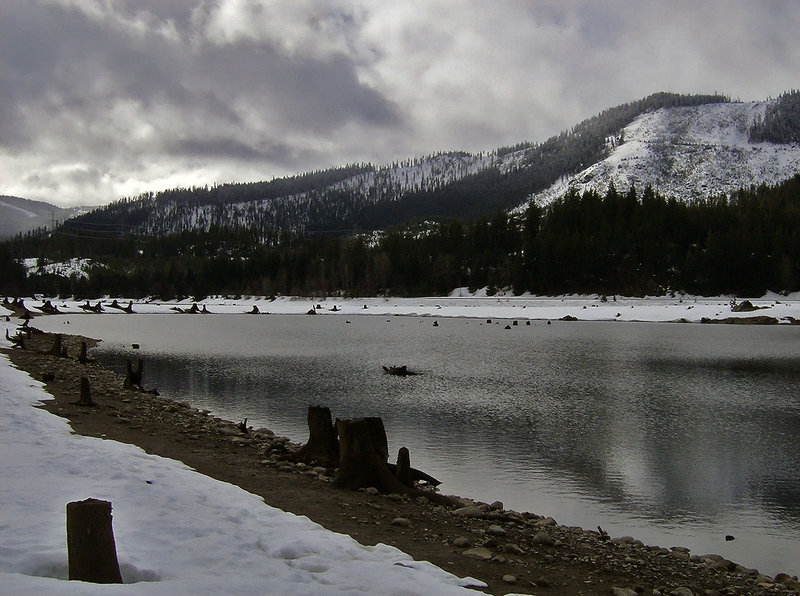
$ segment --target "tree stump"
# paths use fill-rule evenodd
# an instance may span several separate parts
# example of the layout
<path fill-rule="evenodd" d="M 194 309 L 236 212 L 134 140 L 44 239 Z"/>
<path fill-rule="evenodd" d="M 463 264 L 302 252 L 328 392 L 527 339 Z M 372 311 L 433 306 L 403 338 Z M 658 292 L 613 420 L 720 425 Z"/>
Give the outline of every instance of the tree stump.
<path fill-rule="evenodd" d="M 66 515 L 69 579 L 97 583 L 123 583 L 118 562 L 112 526 L 111 502 L 91 498 L 84 501 L 71 502 L 66 505 Z"/>
<path fill-rule="evenodd" d="M 87 406 L 91 407 L 97 404 L 92 400 L 91 395 L 91 391 L 89 379 L 86 377 L 80 377 L 80 395 L 79 399 L 76 403 L 76 405 L 83 406 Z"/>
<path fill-rule="evenodd" d="M 340 452 L 337 431 L 333 424 L 330 409 L 323 406 L 309 406 L 307 417 L 309 432 L 309 440 L 300 450 L 297 455 L 297 459 L 306 463 L 316 462 L 320 465 L 327 467 L 334 467 L 338 465 L 340 457 Z"/>
<path fill-rule="evenodd" d="M 143 372 L 143 359 L 138 359 L 135 371 L 129 358 L 126 363 L 127 372 L 123 387 L 126 389 L 138 388 L 140 391 L 144 391 L 141 384 Z"/>
<path fill-rule="evenodd" d="M 59 333 L 54 335 L 53 345 L 49 353 L 50 354 L 59 357 L 66 357 L 66 348 L 62 348 L 62 334 Z"/>
<path fill-rule="evenodd" d="M 83 364 L 88 364 L 86 363 L 94 362 L 94 360 L 89 358 L 87 353 L 88 349 L 87 343 L 85 340 L 81 342 L 81 349 L 80 354 L 78 358 L 78 361 Z"/>
<path fill-rule="evenodd" d="M 395 474 L 400 482 L 405 485 L 413 488 L 414 485 L 412 475 L 412 471 L 410 463 L 410 457 L 409 450 L 405 447 L 401 447 L 398 453 L 396 468 Z"/>
<path fill-rule="evenodd" d="M 383 493 L 394 493 L 407 494 L 410 490 L 398 480 L 388 467 L 388 444 L 383 423 L 380 417 L 368 417 L 348 420 L 336 420 L 336 427 L 340 441 L 340 465 L 333 482 L 334 487 L 355 490 L 368 487 L 374 487 Z"/>

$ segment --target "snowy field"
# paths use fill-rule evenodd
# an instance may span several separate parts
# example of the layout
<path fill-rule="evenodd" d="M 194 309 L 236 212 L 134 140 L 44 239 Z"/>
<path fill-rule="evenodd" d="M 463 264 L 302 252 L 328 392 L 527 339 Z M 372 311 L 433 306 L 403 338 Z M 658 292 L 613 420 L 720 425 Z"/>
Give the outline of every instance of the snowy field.
<path fill-rule="evenodd" d="M 732 297 L 697 297 L 685 295 L 637 298 L 598 295 L 553 297 L 521 296 L 486 296 L 485 292 L 470 293 L 464 288 L 454 290 L 448 297 L 420 298 L 314 298 L 280 297 L 273 299 L 262 297 L 242 297 L 238 298 L 212 297 L 195 303 L 190 300 L 176 301 L 134 301 L 131 306 L 133 312 L 141 314 L 173 314 L 178 311 L 190 311 L 196 303 L 198 309 L 212 313 L 250 313 L 255 308 L 259 314 L 304 314 L 313 308 L 317 314 L 354 316 L 359 314 L 455 317 L 532 320 L 554 320 L 569 316 L 582 320 L 667 322 L 674 321 L 700 322 L 703 318 L 718 319 L 737 317 L 770 316 L 788 324 L 788 316 L 800 320 L 800 293 L 788 295 L 770 294 L 749 300 L 758 310 L 747 312 L 733 312 Z M 112 300 L 75 301 L 50 298 L 50 302 L 62 313 L 83 313 L 86 305 L 94 307 L 101 301 L 103 313 L 122 312 L 110 306 Z M 39 296 L 25 300 L 25 305 L 35 313 L 47 298 Z M 118 299 L 117 306 L 127 307 L 131 301 Z"/>
<path fill-rule="evenodd" d="M 310 520 L 267 506 L 260 497 L 202 475 L 176 461 L 149 455 L 135 446 L 73 434 L 67 421 L 33 406 L 49 398 L 41 383 L 11 365 L 6 356 L 0 356 L 0 465 L 0 596 L 117 594 L 124 595 L 161 595 L 234 594 L 238 596 L 274 594 L 372 594 L 421 595 L 475 594 L 462 585 L 485 585 L 473 580 L 461 580 L 426 562 L 417 562 L 395 548 L 383 545 L 366 548 L 347 536 L 330 532 Z M 124 586 L 108 586 L 68 580 L 65 520 L 65 504 L 93 497 L 113 502 L 113 526 Z M 13 332 L 16 324 L 2 319 L 0 333 Z"/>

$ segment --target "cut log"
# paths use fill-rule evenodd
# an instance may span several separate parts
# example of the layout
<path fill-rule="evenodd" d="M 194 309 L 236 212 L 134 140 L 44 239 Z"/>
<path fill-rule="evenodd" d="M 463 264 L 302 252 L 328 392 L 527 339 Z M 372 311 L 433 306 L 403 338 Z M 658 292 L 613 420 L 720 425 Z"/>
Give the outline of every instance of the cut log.
<path fill-rule="evenodd" d="M 309 430 L 309 440 L 298 452 L 296 459 L 310 464 L 314 462 L 325 467 L 334 467 L 339 464 L 340 452 L 337 431 L 332 421 L 332 416 L 329 408 L 322 406 L 309 406 L 308 410 L 307 419 Z"/>
<path fill-rule="evenodd" d="M 74 580 L 108 584 L 113 583 L 123 583 L 118 562 L 112 526 L 111 502 L 95 499 L 68 503 L 66 507 L 66 515 L 69 580 Z"/>
<path fill-rule="evenodd" d="M 91 395 L 91 389 L 89 379 L 86 377 L 80 377 L 80 395 L 79 399 L 75 404 L 81 406 L 86 406 L 91 407 L 97 404 L 92 400 Z"/>
<path fill-rule="evenodd" d="M 135 388 L 144 391 L 141 383 L 143 372 L 143 359 L 138 359 L 135 371 L 129 358 L 126 363 L 127 372 L 123 387 L 126 389 L 131 389 Z"/>

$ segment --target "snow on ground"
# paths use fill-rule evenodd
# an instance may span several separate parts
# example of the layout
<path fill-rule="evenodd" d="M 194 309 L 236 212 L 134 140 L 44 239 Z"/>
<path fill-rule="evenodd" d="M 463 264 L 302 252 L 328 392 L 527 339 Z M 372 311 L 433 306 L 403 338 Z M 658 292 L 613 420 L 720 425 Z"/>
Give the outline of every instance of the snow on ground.
<path fill-rule="evenodd" d="M 732 312 L 732 296 L 700 297 L 684 295 L 638 298 L 615 296 L 581 296 L 541 297 L 528 295 L 516 296 L 487 296 L 485 289 L 471 294 L 466 288 L 458 288 L 445 297 L 409 298 L 343 298 L 251 297 L 231 298 L 213 297 L 199 301 L 134 301 L 132 311 L 141 314 L 174 314 L 176 309 L 189 310 L 195 304 L 211 313 L 247 313 L 256 308 L 260 314 L 304 314 L 313 309 L 319 314 L 353 316 L 362 314 L 391 316 L 398 315 L 534 320 L 555 320 L 569 315 L 581 320 L 604 321 L 641 321 L 662 322 L 684 320 L 690 322 L 700 322 L 703 318 L 714 319 L 737 317 L 769 316 L 789 323 L 787 317 L 800 318 L 800 293 L 787 296 L 769 294 L 749 301 L 760 310 L 748 312 Z M 52 299 L 51 303 L 63 313 L 83 313 L 86 301 Z M 26 307 L 35 312 L 47 297 L 25 300 Z M 111 299 L 106 299 L 102 301 L 105 313 L 121 312 L 110 307 Z M 129 301 L 119 299 L 117 304 L 127 308 Z M 94 307 L 99 301 L 93 300 L 89 304 Z"/>
<path fill-rule="evenodd" d="M 135 446 L 73 434 L 67 421 L 33 406 L 49 397 L 42 384 L 11 365 L 6 356 L 0 356 L 0 470 L 0 596 L 39 594 L 63 596 L 105 594 L 171 596 L 205 594 L 265 595 L 270 594 L 372 594 L 421 595 L 475 594 L 463 586 L 480 582 L 461 580 L 426 562 L 417 562 L 395 548 L 384 545 L 365 547 L 346 535 L 330 532 L 310 520 L 267 506 L 260 497 L 202 475 L 176 461 L 149 455 Z M 68 580 L 65 520 L 65 504 L 93 497 L 113 502 L 113 526 L 124 585 L 112 587 Z M 15 323 L 2 319 L 0 334 L 14 333 Z"/>

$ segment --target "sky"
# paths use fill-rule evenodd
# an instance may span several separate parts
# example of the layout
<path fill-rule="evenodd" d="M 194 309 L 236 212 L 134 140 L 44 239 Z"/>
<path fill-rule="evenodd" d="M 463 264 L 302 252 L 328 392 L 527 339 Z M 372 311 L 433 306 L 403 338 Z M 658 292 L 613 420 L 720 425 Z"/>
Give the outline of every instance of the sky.
<path fill-rule="evenodd" d="M 396 0 L 388 3 L 375 0 L 1 0 L 0 5 L 0 193 L 64 205 L 96 205 L 168 188 L 263 180 L 354 163 L 384 164 L 446 150 L 486 151 L 524 141 L 540 142 L 607 108 L 657 92 L 722 93 L 743 101 L 761 100 L 798 87 L 800 7 L 798 0 L 651 0 Z"/>

